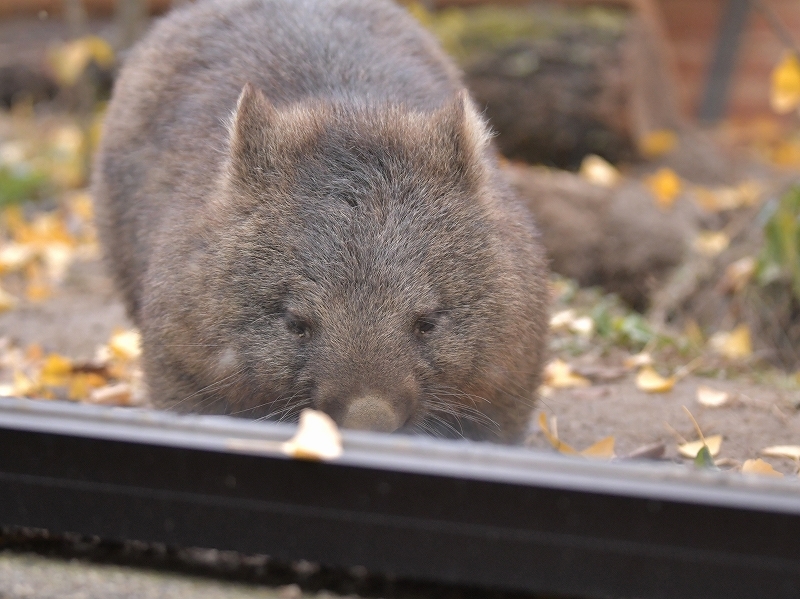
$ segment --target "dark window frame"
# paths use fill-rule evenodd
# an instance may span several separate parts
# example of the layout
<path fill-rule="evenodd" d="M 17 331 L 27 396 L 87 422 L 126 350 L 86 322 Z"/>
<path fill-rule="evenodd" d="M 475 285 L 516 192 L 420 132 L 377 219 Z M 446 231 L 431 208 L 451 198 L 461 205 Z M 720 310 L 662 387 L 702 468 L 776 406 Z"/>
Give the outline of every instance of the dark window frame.
<path fill-rule="evenodd" d="M 525 449 L 468 442 L 344 431 L 344 456 L 328 463 L 289 459 L 278 451 L 281 443 L 292 435 L 293 426 L 220 417 L 187 416 L 143 410 L 0 398 L 0 525 L 44 528 L 52 531 L 266 554 L 285 560 L 305 559 L 333 566 L 364 566 L 370 570 L 405 578 L 502 589 L 599 597 L 681 598 L 800 597 L 800 483 L 792 481 L 701 471 L 675 465 L 596 462 Z"/>

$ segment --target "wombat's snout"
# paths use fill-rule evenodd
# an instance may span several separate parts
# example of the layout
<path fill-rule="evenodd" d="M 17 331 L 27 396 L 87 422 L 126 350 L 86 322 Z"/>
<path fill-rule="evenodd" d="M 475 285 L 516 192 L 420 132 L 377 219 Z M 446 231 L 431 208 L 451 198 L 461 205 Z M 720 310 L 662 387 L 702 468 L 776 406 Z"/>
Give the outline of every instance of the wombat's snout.
<path fill-rule="evenodd" d="M 369 395 L 353 400 L 346 408 L 340 424 L 345 428 L 384 432 L 392 432 L 398 429 L 403 424 L 397 412 L 386 399 L 379 396 Z"/>

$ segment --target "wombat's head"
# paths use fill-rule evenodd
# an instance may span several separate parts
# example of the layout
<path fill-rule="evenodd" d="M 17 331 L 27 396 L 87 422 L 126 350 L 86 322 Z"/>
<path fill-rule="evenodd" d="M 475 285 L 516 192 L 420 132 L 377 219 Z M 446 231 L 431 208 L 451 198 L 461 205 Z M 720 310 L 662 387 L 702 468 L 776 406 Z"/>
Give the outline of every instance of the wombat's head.
<path fill-rule="evenodd" d="M 485 126 L 464 94 L 431 114 L 394 106 L 313 103 L 278 109 L 249 84 L 243 91 L 230 126 L 230 153 L 224 178 L 203 235 L 204 263 L 203 321 L 197 327 L 198 341 L 217 348 L 209 376 L 229 385 L 207 380 L 224 397 L 232 412 L 281 417 L 308 406 L 323 410 L 345 427 L 387 431 L 411 429 L 502 438 L 518 434 L 517 420 L 527 417 L 538 380 L 540 350 L 544 333 L 543 276 L 532 227 L 517 214 L 506 215 L 499 194 Z"/>

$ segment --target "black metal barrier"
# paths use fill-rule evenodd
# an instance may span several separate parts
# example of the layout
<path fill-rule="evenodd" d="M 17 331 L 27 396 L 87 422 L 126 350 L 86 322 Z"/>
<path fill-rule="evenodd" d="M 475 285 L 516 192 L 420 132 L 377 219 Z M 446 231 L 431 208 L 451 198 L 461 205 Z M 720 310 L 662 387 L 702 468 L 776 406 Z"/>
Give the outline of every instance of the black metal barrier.
<path fill-rule="evenodd" d="M 185 416 L 134 409 L 93 407 L 55 402 L 0 399 L 0 525 L 31 527 L 124 539 L 260 553 L 288 560 L 305 559 L 333 566 L 358 566 L 404 578 L 514 590 L 600 597 L 727 599 L 761 597 L 800 598 L 800 485 L 793 481 L 701 471 L 674 465 L 596 462 L 518 448 L 468 442 L 344 431 L 344 456 L 329 463 L 295 460 L 280 454 L 280 443 L 292 436 L 293 426 L 220 417 Z"/>

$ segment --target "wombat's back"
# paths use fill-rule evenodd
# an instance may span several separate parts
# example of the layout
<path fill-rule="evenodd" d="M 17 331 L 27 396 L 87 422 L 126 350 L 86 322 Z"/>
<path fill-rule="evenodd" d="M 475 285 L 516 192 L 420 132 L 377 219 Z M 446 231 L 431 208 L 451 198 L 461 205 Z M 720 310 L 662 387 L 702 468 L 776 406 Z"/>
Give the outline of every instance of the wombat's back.
<path fill-rule="evenodd" d="M 130 317 L 138 321 L 139 295 L 155 236 L 170 236 L 192 208 L 185 203 L 204 202 L 224 161 L 228 134 L 228 123 L 244 84 L 249 82 L 262 91 L 277 108 L 310 98 L 375 103 L 388 102 L 422 110 L 435 110 L 461 87 L 458 74 L 432 39 L 400 8 L 385 0 L 206 0 L 182 8 L 162 19 L 130 55 L 117 81 L 95 170 L 94 190 L 107 258 L 119 288 L 123 291 Z"/>

